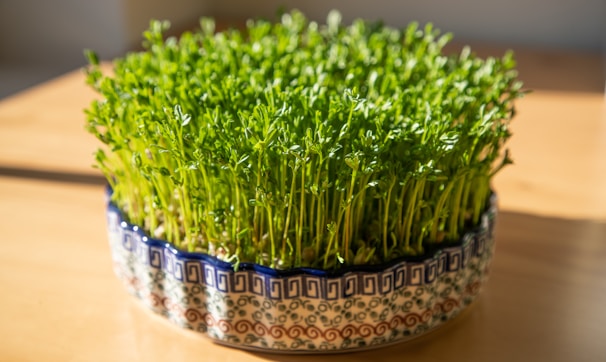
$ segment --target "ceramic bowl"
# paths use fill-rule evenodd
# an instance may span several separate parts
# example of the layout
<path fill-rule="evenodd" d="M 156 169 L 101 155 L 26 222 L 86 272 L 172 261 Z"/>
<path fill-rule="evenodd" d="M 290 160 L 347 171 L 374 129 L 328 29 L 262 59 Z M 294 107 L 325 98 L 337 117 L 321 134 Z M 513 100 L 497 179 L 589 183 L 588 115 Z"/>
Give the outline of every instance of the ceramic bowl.
<path fill-rule="evenodd" d="M 347 268 L 336 272 L 302 268 L 283 271 L 254 264 L 241 264 L 238 271 L 234 272 L 232 265 L 209 255 L 179 251 L 165 241 L 149 238 L 140 228 L 125 221 L 117 208 L 109 202 L 107 211 L 109 238 L 115 272 L 130 292 L 142 301 L 144 305 L 179 326 L 202 333 L 216 342 L 245 349 L 285 353 L 345 352 L 383 346 L 412 339 L 435 329 L 459 314 L 473 302 L 485 281 L 494 249 L 493 233 L 496 211 L 494 199 L 482 216 L 481 224 L 464 235 L 458 244 L 435 250 L 423 258 L 398 260 L 384 265 Z"/>

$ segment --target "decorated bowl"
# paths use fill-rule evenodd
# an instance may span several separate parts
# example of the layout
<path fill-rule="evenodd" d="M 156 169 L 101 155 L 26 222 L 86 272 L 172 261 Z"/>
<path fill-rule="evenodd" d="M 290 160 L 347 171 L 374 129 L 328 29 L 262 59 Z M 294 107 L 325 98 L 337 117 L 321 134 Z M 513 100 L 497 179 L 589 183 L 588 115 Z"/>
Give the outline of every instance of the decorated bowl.
<path fill-rule="evenodd" d="M 109 238 L 115 272 L 128 291 L 139 299 L 146 307 L 163 316 L 178 326 L 196 331 L 219 343 L 244 349 L 285 353 L 315 353 L 346 352 L 383 346 L 412 339 L 431 331 L 457 316 L 475 300 L 486 280 L 494 249 L 495 197 L 483 214 L 479 225 L 465 233 L 458 243 L 443 246 L 427 252 L 421 257 L 399 259 L 386 264 L 345 268 L 335 271 L 301 268 L 289 270 L 278 270 L 255 264 L 242 263 L 236 272 L 231 264 L 205 254 L 180 251 L 167 242 L 149 237 L 138 226 L 127 223 L 119 210 L 109 201 L 107 211 Z"/>

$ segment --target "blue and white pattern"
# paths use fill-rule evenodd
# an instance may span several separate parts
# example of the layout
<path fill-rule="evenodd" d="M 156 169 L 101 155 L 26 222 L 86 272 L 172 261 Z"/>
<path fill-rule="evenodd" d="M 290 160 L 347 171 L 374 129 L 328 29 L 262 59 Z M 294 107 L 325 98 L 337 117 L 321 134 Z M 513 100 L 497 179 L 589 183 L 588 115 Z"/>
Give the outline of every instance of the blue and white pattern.
<path fill-rule="evenodd" d="M 242 264 L 236 273 L 232 265 L 205 254 L 181 252 L 166 242 L 149 238 L 138 227 L 125 222 L 117 208 L 108 204 L 108 230 L 115 271 L 130 292 L 143 301 L 146 306 L 182 327 L 201 332 L 217 342 L 246 349 L 300 353 L 349 351 L 408 340 L 435 328 L 456 316 L 476 298 L 486 278 L 494 248 L 494 222 L 496 211 L 494 205 L 485 212 L 478 228 L 464 235 L 459 245 L 439 249 L 423 260 L 397 260 L 382 267 L 372 266 L 352 267 L 333 272 L 304 268 L 282 271 L 254 264 Z"/>
<path fill-rule="evenodd" d="M 232 265 L 210 256 L 179 251 L 166 242 L 148 238 L 138 227 L 130 225 L 124 221 L 115 207 L 110 207 L 108 213 L 109 229 L 112 237 L 121 241 L 122 247 L 151 268 L 162 269 L 180 282 L 198 283 L 225 293 L 250 293 L 271 299 L 314 298 L 333 300 L 360 295 L 384 294 L 409 286 L 421 286 L 432 282 L 447 272 L 456 272 L 467 265 L 472 258 L 484 253 L 487 238 L 491 238 L 494 225 L 492 214 L 486 213 L 486 228 L 465 234 L 461 245 L 450 247 L 437 251 L 432 257 L 420 262 L 399 261 L 381 271 L 364 271 L 365 267 L 358 267 L 353 271 L 345 271 L 335 275 L 319 270 L 301 268 L 299 273 L 288 272 L 286 276 L 278 270 L 242 263 L 238 272 L 234 272 Z"/>

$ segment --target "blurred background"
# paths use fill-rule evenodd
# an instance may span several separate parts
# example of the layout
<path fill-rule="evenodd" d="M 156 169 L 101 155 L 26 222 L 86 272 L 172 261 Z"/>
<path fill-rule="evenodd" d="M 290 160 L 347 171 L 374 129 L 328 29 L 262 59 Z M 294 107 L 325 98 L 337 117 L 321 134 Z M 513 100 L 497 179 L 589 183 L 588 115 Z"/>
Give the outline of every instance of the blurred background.
<path fill-rule="evenodd" d="M 300 1 L 278 0 L 104 0 L 0 0 L 0 98 L 6 97 L 28 87 L 84 65 L 83 48 L 94 49 L 104 59 L 111 59 L 138 47 L 141 41 L 141 34 L 147 27 L 151 18 L 170 20 L 174 32 L 195 27 L 200 16 L 211 16 L 228 23 L 234 23 L 250 17 L 274 18 L 280 9 L 298 8 L 313 20 L 323 22 L 329 9 L 340 9 L 346 24 L 359 17 L 371 20 L 382 20 L 389 25 L 402 27 L 411 21 L 432 22 L 443 31 L 454 33 L 456 41 L 489 44 L 495 47 L 512 46 L 560 51 L 574 50 L 576 54 L 588 54 L 593 61 L 603 61 L 606 50 L 606 0 L 456 0 L 382 0 L 364 1 L 312 0 Z M 596 75 L 595 83 L 604 90 L 604 73 Z"/>

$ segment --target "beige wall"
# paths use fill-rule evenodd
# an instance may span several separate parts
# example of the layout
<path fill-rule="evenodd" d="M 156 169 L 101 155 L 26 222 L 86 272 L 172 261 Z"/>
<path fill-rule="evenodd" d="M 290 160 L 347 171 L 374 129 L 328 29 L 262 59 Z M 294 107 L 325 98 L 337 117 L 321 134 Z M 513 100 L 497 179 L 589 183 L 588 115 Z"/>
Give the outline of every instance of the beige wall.
<path fill-rule="evenodd" d="M 606 48 L 606 0 L 371 0 L 254 0 L 225 0 L 212 2 L 211 13 L 221 16 L 273 16 L 280 7 L 300 9 L 315 20 L 323 21 L 328 10 L 335 8 L 342 12 L 344 20 L 349 22 L 354 18 L 361 17 L 372 20 L 382 19 L 390 25 L 402 26 L 411 21 L 431 22 L 444 31 L 453 32 L 458 39 L 541 46 L 572 48 L 597 51 Z"/>
<path fill-rule="evenodd" d="M 131 47 L 140 45 L 142 32 L 148 27 L 151 18 L 170 20 L 173 28 L 179 30 L 197 23 L 198 19 L 204 15 L 209 15 L 208 11 L 210 0 L 122 0 L 124 3 L 124 14 L 127 38 L 127 44 Z"/>
<path fill-rule="evenodd" d="M 40 62 L 57 63 L 73 63 L 77 57 L 82 57 L 81 47 L 88 43 L 97 47 L 101 52 L 108 53 L 122 47 L 123 22 L 120 13 L 120 0 L 105 0 L 101 1 L 87 0 L 0 0 L 0 59 L 9 62 L 17 62 L 36 63 Z"/>
<path fill-rule="evenodd" d="M 94 49 L 104 58 L 111 58 L 119 55 L 141 42 L 141 32 L 147 28 L 150 18 L 168 19 L 177 27 L 194 22 L 206 11 L 206 0 L 14 0 L 0 0 L 0 62 L 11 63 L 45 63 L 50 66 L 75 67 L 85 62 L 82 53 L 84 48 Z"/>
<path fill-rule="evenodd" d="M 170 19 L 176 29 L 196 23 L 201 15 L 235 18 L 246 18 L 252 16 L 273 17 L 279 8 L 299 8 L 315 20 L 324 21 L 327 11 L 334 8 L 340 9 L 347 23 L 358 16 L 373 20 L 382 19 L 390 25 L 402 26 L 410 21 L 431 22 L 444 31 L 454 32 L 456 39 L 583 49 L 593 51 L 600 51 L 606 48 L 606 0 L 406 0 L 308 0 L 302 1 L 282 0 L 0 0 L 0 63 L 39 64 L 55 65 L 64 69 L 72 69 L 83 64 L 82 48 L 93 48 L 105 59 L 117 56 L 140 43 L 142 31 L 148 26 L 150 18 Z"/>

